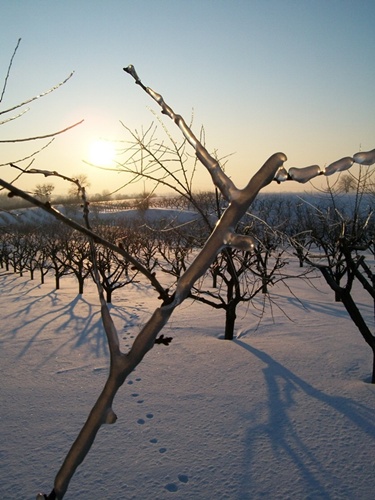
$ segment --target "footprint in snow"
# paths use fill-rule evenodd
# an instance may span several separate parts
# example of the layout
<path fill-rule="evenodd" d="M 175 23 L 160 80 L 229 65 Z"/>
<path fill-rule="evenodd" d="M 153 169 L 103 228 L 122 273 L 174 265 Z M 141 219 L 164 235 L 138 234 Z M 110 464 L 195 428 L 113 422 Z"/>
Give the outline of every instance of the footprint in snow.
<path fill-rule="evenodd" d="M 169 483 L 165 486 L 166 487 L 164 488 L 170 492 L 174 492 L 178 491 L 178 486 L 174 483 Z"/>
<path fill-rule="evenodd" d="M 168 483 L 165 487 L 166 490 L 170 492 L 177 492 L 178 490 L 179 489 L 177 484 L 175 483 Z M 188 476 L 184 474 L 179 474 L 178 477 L 179 481 L 186 484 L 189 480 Z"/>

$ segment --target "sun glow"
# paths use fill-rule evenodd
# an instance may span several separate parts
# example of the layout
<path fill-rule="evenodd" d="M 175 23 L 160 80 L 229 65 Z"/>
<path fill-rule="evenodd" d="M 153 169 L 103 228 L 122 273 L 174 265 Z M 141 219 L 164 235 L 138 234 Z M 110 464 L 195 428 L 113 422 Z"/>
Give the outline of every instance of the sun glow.
<path fill-rule="evenodd" d="M 89 147 L 89 162 L 93 164 L 98 166 L 107 167 L 111 165 L 116 155 L 116 151 L 114 146 L 112 142 L 101 140 L 96 140 L 91 143 Z"/>

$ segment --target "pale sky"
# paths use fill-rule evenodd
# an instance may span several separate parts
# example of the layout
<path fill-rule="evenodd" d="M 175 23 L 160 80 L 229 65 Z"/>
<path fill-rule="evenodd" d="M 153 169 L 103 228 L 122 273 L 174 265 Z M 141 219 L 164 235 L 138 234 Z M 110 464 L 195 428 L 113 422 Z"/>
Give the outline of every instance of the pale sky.
<path fill-rule="evenodd" d="M 160 110 L 121 68 L 133 63 L 144 84 L 162 94 L 168 104 L 189 121 L 194 110 L 193 130 L 198 134 L 202 124 L 205 128 L 207 149 L 218 152 L 219 156 L 231 154 L 226 170 L 238 187 L 242 187 L 271 154 L 282 150 L 288 157 L 287 167 L 317 164 L 324 166 L 342 157 L 375 148 L 375 0 L 369 0 L 131 0 L 0 0 L 0 83 L 2 87 L 10 59 L 18 39 L 22 38 L 8 82 L 7 92 L 0 106 L 4 109 L 47 90 L 74 71 L 74 77 L 59 90 L 31 104 L 29 112 L 19 119 L 1 126 L 1 139 L 40 135 L 59 130 L 81 119 L 86 120 L 79 127 L 55 139 L 52 145 L 37 156 L 34 167 L 61 171 L 64 175 L 88 174 L 92 193 L 113 189 L 126 181 L 120 175 L 91 168 L 85 164 L 90 143 L 99 138 L 118 140 L 127 138 L 119 120 L 131 128 L 147 127 L 155 118 L 150 110 Z M 0 163 L 14 161 L 43 146 L 46 141 L 0 146 Z M 198 173 L 195 184 L 197 189 L 209 189 L 211 185 L 206 174 Z M 44 178 L 30 177 L 21 181 L 21 187 L 46 182 Z M 301 187 L 289 183 L 272 189 L 289 190 Z M 8 168 L 1 167 L 1 176 L 11 179 Z M 62 183 L 54 181 L 57 193 L 66 189 Z M 165 121 L 172 132 L 176 125 Z"/>

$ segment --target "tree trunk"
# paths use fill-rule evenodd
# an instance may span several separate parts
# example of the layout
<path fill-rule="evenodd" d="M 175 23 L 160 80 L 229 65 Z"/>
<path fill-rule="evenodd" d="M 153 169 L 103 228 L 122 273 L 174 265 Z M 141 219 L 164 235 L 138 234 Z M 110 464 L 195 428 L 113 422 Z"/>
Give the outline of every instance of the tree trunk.
<path fill-rule="evenodd" d="M 268 292 L 268 279 L 266 274 L 262 274 L 262 292 L 263 294 L 267 294 Z"/>
<path fill-rule="evenodd" d="M 212 274 L 212 288 L 217 288 L 217 275 L 214 271 Z"/>
<path fill-rule="evenodd" d="M 233 340 L 234 333 L 234 329 L 236 317 L 236 305 L 238 305 L 234 302 L 235 303 L 229 303 L 227 309 L 226 307 L 225 329 L 225 340 Z"/>
<path fill-rule="evenodd" d="M 77 292 L 81 295 L 83 294 L 84 284 L 84 279 L 80 276 L 78 277 L 77 277 L 79 285 L 79 292 Z"/>
<path fill-rule="evenodd" d="M 364 339 L 368 344 L 372 350 L 373 354 L 373 364 L 372 379 L 372 383 L 375 383 L 375 336 L 371 332 L 368 327 L 361 313 L 353 299 L 350 292 L 346 290 L 342 289 L 341 296 L 341 300 L 343 303 L 352 320 L 358 328 Z"/>
<path fill-rule="evenodd" d="M 55 274 L 55 289 L 58 290 L 60 289 L 60 277 L 58 271 L 56 271 Z"/>
<path fill-rule="evenodd" d="M 299 267 L 302 268 L 303 268 L 304 264 L 304 257 L 303 252 L 302 250 L 297 248 L 296 250 L 296 254 L 299 261 Z"/>

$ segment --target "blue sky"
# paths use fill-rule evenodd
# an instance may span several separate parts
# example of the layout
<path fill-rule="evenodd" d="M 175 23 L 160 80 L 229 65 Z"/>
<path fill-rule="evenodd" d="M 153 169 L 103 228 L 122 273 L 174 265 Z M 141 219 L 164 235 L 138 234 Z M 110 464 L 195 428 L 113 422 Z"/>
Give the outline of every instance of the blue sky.
<path fill-rule="evenodd" d="M 10 58 L 18 39 L 22 39 L 12 70 L 2 109 L 48 89 L 74 71 L 74 76 L 64 87 L 32 104 L 25 116 L 1 127 L 1 139 L 43 134 L 61 129 L 83 118 L 84 124 L 55 140 L 51 146 L 38 155 L 35 167 L 58 170 L 67 175 L 85 173 L 91 178 L 91 192 L 113 189 L 125 180 L 119 176 L 88 167 L 82 160 L 87 159 L 89 143 L 97 138 L 126 139 L 120 120 L 133 129 L 148 125 L 155 119 L 150 110 L 159 109 L 122 69 L 130 63 L 134 64 L 143 82 L 162 94 L 168 103 L 188 120 L 194 110 L 194 131 L 198 133 L 202 124 L 205 128 L 207 148 L 223 156 L 233 153 L 226 167 L 227 172 L 241 188 L 272 153 L 282 150 L 288 157 L 287 167 L 315 164 L 325 165 L 341 157 L 375 148 L 375 2 L 371 0 L 215 0 L 132 0 L 63 0 L 1 0 L 0 39 L 0 80 L 2 85 Z M 1 163 L 19 158 L 45 144 L 40 141 L 36 144 L 0 145 Z M 210 181 L 203 169 L 196 177 L 196 189 L 209 189 Z M 44 178 L 22 180 L 23 186 L 44 181 Z M 297 187 L 290 184 L 274 188 L 287 190 Z M 2 166 L 2 175 L 9 178 L 9 171 Z M 65 188 L 56 181 L 56 192 Z M 166 122 L 170 130 L 174 130 L 174 124 Z"/>

